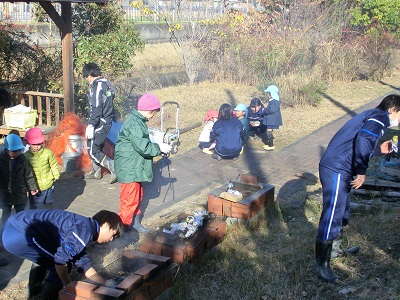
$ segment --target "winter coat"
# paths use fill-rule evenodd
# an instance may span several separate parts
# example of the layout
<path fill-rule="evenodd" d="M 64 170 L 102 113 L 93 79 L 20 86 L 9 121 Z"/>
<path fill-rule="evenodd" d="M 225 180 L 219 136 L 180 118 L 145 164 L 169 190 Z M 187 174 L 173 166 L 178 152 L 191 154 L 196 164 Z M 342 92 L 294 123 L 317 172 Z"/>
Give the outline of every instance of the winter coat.
<path fill-rule="evenodd" d="M 243 140 L 245 132 L 241 121 L 236 118 L 233 118 L 229 120 L 217 120 L 214 125 L 210 134 L 210 141 L 215 141 L 216 143 L 215 151 L 222 157 L 235 157 L 239 155 L 242 149 L 243 145 Z"/>
<path fill-rule="evenodd" d="M 129 116 L 124 122 L 119 133 L 115 148 L 114 161 L 114 165 L 118 182 L 122 183 L 139 182 L 151 182 L 153 178 L 152 163 L 154 157 L 161 154 L 158 144 L 150 142 L 149 133 L 146 123 L 149 120 L 141 114 L 135 109 L 133 109 Z"/>
<path fill-rule="evenodd" d="M 89 105 L 88 108 L 88 116 L 87 125 L 93 125 L 95 129 L 101 128 L 104 125 L 111 125 L 114 115 L 114 111 L 113 100 L 115 96 L 115 89 L 109 81 L 102 77 L 101 77 L 94 80 L 90 86 L 90 90 L 88 94 Z"/>
<path fill-rule="evenodd" d="M 27 202 L 27 192 L 37 190 L 38 188 L 33 171 L 25 156 L 21 154 L 16 158 L 12 160 L 8 154 L 4 150 L 0 155 L 0 203 L 2 204 L 13 205 L 22 204 Z"/>
<path fill-rule="evenodd" d="M 378 109 L 371 109 L 361 113 L 350 120 L 334 135 L 321 159 L 320 164 L 336 172 L 349 176 L 362 175 L 366 174 L 370 157 L 374 154 L 380 138 L 382 137 L 386 129 L 390 124 L 388 112 Z"/>
<path fill-rule="evenodd" d="M 283 124 L 282 119 L 280 108 L 280 101 L 278 100 L 270 99 L 267 106 L 263 111 L 264 116 L 266 117 L 264 122 L 269 128 L 270 126 L 274 129 L 276 129 Z"/>
<path fill-rule="evenodd" d="M 31 251 L 29 247 L 37 247 L 37 249 L 43 256 L 40 261 L 42 266 L 47 267 L 55 264 L 62 265 L 69 263 L 73 263 L 85 273 L 91 267 L 90 260 L 85 251 L 88 243 L 97 239 L 99 231 L 99 225 L 94 219 L 80 215 L 74 213 L 56 209 L 48 210 L 43 210 L 29 210 L 23 211 L 15 215 L 8 219 L 7 223 L 11 223 L 14 228 L 21 232 L 25 232 L 29 245 L 27 251 Z"/>
<path fill-rule="evenodd" d="M 36 152 L 32 152 L 31 149 L 24 153 L 24 155 L 30 164 L 34 172 L 38 186 L 40 191 L 48 190 L 54 183 L 54 181 L 59 179 L 60 175 L 57 161 L 52 151 L 46 148 L 43 148 Z"/>
<path fill-rule="evenodd" d="M 201 133 L 200 134 L 199 138 L 199 142 L 210 142 L 210 133 L 214 124 L 215 123 L 211 120 L 210 120 L 206 122 Z"/>

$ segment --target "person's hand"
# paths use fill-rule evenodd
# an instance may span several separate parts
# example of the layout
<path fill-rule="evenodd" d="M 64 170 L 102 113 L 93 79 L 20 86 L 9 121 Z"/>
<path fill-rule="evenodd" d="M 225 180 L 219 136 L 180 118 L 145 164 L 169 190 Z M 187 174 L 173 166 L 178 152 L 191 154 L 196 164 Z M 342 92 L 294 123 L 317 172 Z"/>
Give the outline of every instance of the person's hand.
<path fill-rule="evenodd" d="M 86 129 L 86 139 L 93 139 L 94 135 L 94 129 L 93 125 L 88 125 Z"/>
<path fill-rule="evenodd" d="M 363 175 L 358 174 L 354 180 L 350 182 L 351 188 L 356 189 L 360 188 L 364 182 L 366 177 L 367 176 Z"/>
<path fill-rule="evenodd" d="M 30 192 L 32 194 L 30 195 L 35 195 L 40 191 L 38 189 Z"/>
<path fill-rule="evenodd" d="M 381 153 L 384 154 L 388 154 L 392 152 L 392 149 L 391 144 L 392 144 L 391 140 L 389 140 L 384 142 L 383 142 L 380 147 Z"/>
<path fill-rule="evenodd" d="M 172 148 L 173 147 L 166 143 L 161 143 L 160 145 L 159 143 L 160 150 L 162 153 L 167 154 L 170 152 L 171 152 Z"/>

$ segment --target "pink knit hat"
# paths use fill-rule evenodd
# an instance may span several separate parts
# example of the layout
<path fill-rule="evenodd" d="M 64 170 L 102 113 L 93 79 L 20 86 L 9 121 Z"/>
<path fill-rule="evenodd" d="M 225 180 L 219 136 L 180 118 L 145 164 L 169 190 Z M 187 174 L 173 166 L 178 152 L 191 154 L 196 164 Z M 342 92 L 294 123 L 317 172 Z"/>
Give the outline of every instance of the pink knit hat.
<path fill-rule="evenodd" d="M 139 110 L 144 111 L 148 111 L 159 110 L 161 106 L 159 99 L 154 95 L 152 94 L 143 94 L 138 101 L 137 108 Z"/>

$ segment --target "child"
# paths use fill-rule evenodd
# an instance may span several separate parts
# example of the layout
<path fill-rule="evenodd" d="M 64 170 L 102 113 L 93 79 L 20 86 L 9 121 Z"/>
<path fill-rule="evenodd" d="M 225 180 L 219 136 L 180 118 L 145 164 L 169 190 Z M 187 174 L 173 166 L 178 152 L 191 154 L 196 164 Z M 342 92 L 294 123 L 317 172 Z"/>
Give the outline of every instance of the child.
<path fill-rule="evenodd" d="M 239 103 L 234 109 L 235 114 L 237 118 L 241 121 L 244 128 L 245 134 L 243 140 L 243 146 L 247 143 L 249 136 L 250 127 L 249 122 L 247 118 L 247 114 L 248 110 L 245 104 Z"/>
<path fill-rule="evenodd" d="M 151 182 L 153 178 L 152 162 L 154 157 L 163 153 L 166 154 L 171 151 L 171 146 L 165 143 L 157 144 L 150 141 L 148 128 L 146 122 L 154 116 L 160 109 L 160 102 L 156 96 L 152 94 L 144 94 L 138 101 L 137 108 L 133 108 L 131 113 L 124 122 L 121 128 L 116 144 L 114 157 L 116 174 L 120 187 L 120 210 L 119 214 L 125 227 L 129 230 L 134 217 L 133 229 L 139 232 L 144 233 L 150 230 L 142 226 L 140 216 L 141 214 L 140 207 L 143 197 L 142 182 Z"/>
<path fill-rule="evenodd" d="M 19 136 L 15 134 L 10 134 L 5 138 L 4 145 L 5 149 L 0 155 L 0 208 L 2 208 L 2 221 L 3 225 L 7 221 L 11 214 L 13 205 L 17 213 L 25 209 L 27 199 L 27 193 L 29 190 L 32 195 L 38 194 L 38 189 L 34 174 L 32 169 L 24 155 L 21 155 L 24 146 Z"/>
<path fill-rule="evenodd" d="M 215 143 L 210 142 L 210 133 L 215 122 L 217 121 L 218 117 L 218 112 L 215 110 L 209 110 L 204 118 L 204 126 L 202 131 L 199 137 L 199 148 L 203 150 L 203 152 L 207 154 L 211 154 L 213 153 L 212 149 L 215 147 Z"/>
<path fill-rule="evenodd" d="M 30 147 L 28 151 L 24 153 L 25 156 L 32 168 L 40 191 L 35 195 L 29 195 L 30 209 L 35 209 L 39 206 L 43 205 L 48 209 L 52 209 L 54 200 L 54 182 L 59 179 L 60 175 L 56 158 L 51 150 L 43 147 L 44 137 L 42 130 L 36 127 L 27 130 L 24 140 L 28 143 Z"/>
<path fill-rule="evenodd" d="M 243 145 L 244 129 L 242 124 L 237 118 L 233 118 L 233 113 L 231 105 L 225 103 L 220 107 L 218 120 L 215 123 L 210 134 L 210 142 L 217 142 L 211 157 L 219 161 L 222 159 L 236 159 L 240 154 L 242 150 Z"/>
<path fill-rule="evenodd" d="M 273 130 L 278 129 L 282 124 L 282 118 L 280 108 L 280 99 L 278 94 L 279 90 L 275 85 L 270 85 L 264 91 L 266 95 L 268 101 L 268 105 L 266 107 L 263 112 L 266 117 L 266 121 L 267 131 L 266 130 L 267 138 L 267 143 L 262 147 L 268 151 L 275 149 L 273 141 L 274 137 L 273 136 Z"/>
<path fill-rule="evenodd" d="M 253 136 L 255 140 L 256 139 L 261 138 L 263 143 L 266 145 L 268 142 L 266 131 L 267 131 L 266 121 L 266 117 L 264 115 L 264 106 L 259 98 L 253 98 L 250 103 L 248 110 L 247 119 L 248 117 L 250 130 L 249 132 L 249 136 Z"/>

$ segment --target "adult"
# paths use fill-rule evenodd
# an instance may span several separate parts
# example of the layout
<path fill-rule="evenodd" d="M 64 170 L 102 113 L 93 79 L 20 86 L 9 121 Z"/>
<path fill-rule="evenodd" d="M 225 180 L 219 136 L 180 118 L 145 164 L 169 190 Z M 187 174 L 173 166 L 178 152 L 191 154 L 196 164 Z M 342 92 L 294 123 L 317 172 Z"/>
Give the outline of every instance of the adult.
<path fill-rule="evenodd" d="M 393 94 L 384 98 L 376 108 L 365 111 L 350 120 L 334 135 L 322 157 L 319 164 L 319 172 L 323 195 L 323 208 L 318 227 L 318 233 L 315 246 L 316 256 L 317 272 L 323 280 L 334 283 L 340 278 L 330 267 L 331 253 L 334 240 L 341 236 L 342 228 L 348 224 L 350 216 L 350 190 L 360 188 L 365 180 L 365 176 L 370 157 L 379 154 L 386 154 L 391 152 L 391 141 L 384 142 L 378 147 L 379 140 L 389 126 L 398 126 L 400 119 L 400 95 Z"/>
<path fill-rule="evenodd" d="M 106 137 L 111 128 L 112 121 L 114 117 L 114 111 L 113 100 L 115 97 L 115 88 L 109 81 L 102 76 L 100 68 L 95 63 L 89 63 L 84 66 L 82 72 L 83 77 L 86 78 L 90 86 L 90 89 L 88 95 L 88 115 L 86 133 L 88 152 L 92 162 L 92 171 L 84 176 L 85 179 L 102 179 L 101 166 L 102 166 L 109 170 L 111 174 L 110 184 L 114 183 L 117 181 L 114 169 L 114 161 L 108 157 L 103 153 L 103 149 Z"/>
<path fill-rule="evenodd" d="M 243 140 L 245 135 L 245 131 L 243 127 L 242 122 L 238 119 L 233 117 L 233 111 L 231 105 L 227 103 L 221 105 L 218 115 L 218 120 L 214 124 L 210 133 L 210 141 L 216 144 L 212 158 L 217 160 L 226 159 L 236 159 L 240 154 L 242 150 L 243 146 Z"/>
<path fill-rule="evenodd" d="M 85 251 L 87 244 L 92 241 L 99 243 L 107 243 L 123 234 L 123 227 L 120 217 L 116 213 L 104 210 L 98 212 L 91 218 L 61 210 L 43 210 L 23 211 L 13 216 L 5 223 L 2 236 L 5 249 L 15 255 L 33 262 L 29 278 L 28 289 L 29 298 L 41 294 L 41 299 L 58 299 L 58 291 L 71 282 L 69 273 L 73 264 L 91 280 L 106 285 L 106 280 L 99 275 L 91 266 L 90 261 Z M 46 279 L 46 271 L 50 271 Z M 42 287 L 43 279 L 45 282 Z"/>
<path fill-rule="evenodd" d="M 120 183 L 120 210 L 119 214 L 127 230 L 131 227 L 141 233 L 149 232 L 149 229 L 144 227 L 141 223 L 141 212 L 140 207 L 143 197 L 143 182 L 151 182 L 153 178 L 153 173 L 152 166 L 153 158 L 163 153 L 166 154 L 171 151 L 171 146 L 165 143 L 158 144 L 151 142 L 148 129 L 146 122 L 150 120 L 160 109 L 161 105 L 159 100 L 154 94 L 145 94 L 138 99 L 137 108 L 133 108 L 130 114 L 124 122 L 118 136 L 115 148 L 115 164 L 118 182 Z"/>

